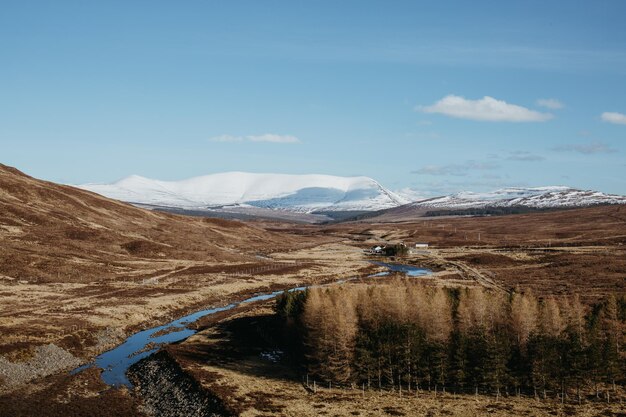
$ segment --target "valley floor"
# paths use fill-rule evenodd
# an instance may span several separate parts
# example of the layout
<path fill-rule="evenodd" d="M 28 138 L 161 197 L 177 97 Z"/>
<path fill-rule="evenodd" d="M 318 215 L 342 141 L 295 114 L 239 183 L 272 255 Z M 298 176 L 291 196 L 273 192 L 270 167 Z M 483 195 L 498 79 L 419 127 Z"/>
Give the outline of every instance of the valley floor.
<path fill-rule="evenodd" d="M 124 337 L 133 332 L 209 306 L 219 307 L 258 293 L 346 278 L 373 268 L 363 260 L 359 249 L 339 243 L 330 243 L 299 251 L 274 253 L 271 258 L 246 263 L 209 263 L 176 261 L 164 262 L 171 269 L 166 271 L 143 271 L 139 278 L 98 281 L 87 283 L 23 283 L 11 281 L 0 281 L 0 293 L 4 296 L 0 309 L 2 339 L 0 343 L 0 378 L 0 392 L 7 391 L 35 377 L 45 376 L 87 362 L 96 355 L 122 341 Z M 50 350 L 58 352 L 60 360 L 49 363 Z"/>
<path fill-rule="evenodd" d="M 37 281 L 5 275 L 0 276 L 0 416 L 57 415 L 140 415 L 147 410 L 146 394 L 104 386 L 95 368 L 72 376 L 66 371 L 122 341 L 128 334 L 208 306 L 222 306 L 255 293 L 366 275 L 378 270 L 361 251 L 375 244 L 429 242 L 431 249 L 413 254 L 405 262 L 434 269 L 436 273 L 423 279 L 435 285 L 458 286 L 485 286 L 502 292 L 518 287 L 533 290 L 538 296 L 579 293 L 589 304 L 610 293 L 626 294 L 626 222 L 623 208 L 607 207 L 587 210 L 477 219 L 463 218 L 394 223 L 372 223 L 360 222 L 321 226 L 268 223 L 255 224 L 256 230 L 268 230 L 276 243 L 284 235 L 285 245 L 257 243 L 259 248 L 275 247 L 256 258 L 252 247 L 243 255 L 234 254 L 227 260 L 200 260 L 185 256 L 154 259 L 139 255 L 115 261 L 120 274 L 109 273 L 101 279 L 94 274 L 83 279 Z M 231 409 L 243 415 L 541 415 L 624 415 L 626 410 L 619 401 L 623 393 L 608 403 L 590 398 L 579 405 L 572 400 L 562 404 L 555 399 L 537 401 L 532 398 L 477 396 L 419 392 L 403 393 L 319 387 L 312 393 L 303 385 L 300 372 L 282 361 L 272 362 L 273 353 L 255 345 L 259 340 L 228 342 L 235 332 L 225 332 L 227 322 L 244 325 L 267 316 L 269 304 L 256 304 L 197 323 L 202 331 L 180 345 L 170 346 L 164 351 L 195 381 Z M 237 350 L 248 344 L 252 351 Z"/>
<path fill-rule="evenodd" d="M 620 389 L 608 403 L 591 395 L 579 404 L 575 398 L 568 398 L 563 404 L 557 398 L 537 399 L 527 396 L 507 396 L 459 394 L 425 389 L 408 391 L 404 386 L 403 391 L 362 387 L 327 387 L 310 378 L 307 385 L 305 378 L 287 357 L 273 350 L 268 334 L 274 324 L 272 307 L 266 304 L 242 311 L 200 332 L 179 345 L 168 347 L 158 361 L 175 363 L 204 390 L 219 399 L 220 405 L 226 412 L 247 417 L 276 415 L 282 416 L 491 416 L 527 415 L 532 416 L 619 416 L 626 412 L 624 391 Z M 139 389 L 148 403 L 171 393 L 166 384 L 157 386 L 142 376 L 145 369 L 139 368 L 134 373 Z M 182 406 L 194 407 L 184 400 Z"/>

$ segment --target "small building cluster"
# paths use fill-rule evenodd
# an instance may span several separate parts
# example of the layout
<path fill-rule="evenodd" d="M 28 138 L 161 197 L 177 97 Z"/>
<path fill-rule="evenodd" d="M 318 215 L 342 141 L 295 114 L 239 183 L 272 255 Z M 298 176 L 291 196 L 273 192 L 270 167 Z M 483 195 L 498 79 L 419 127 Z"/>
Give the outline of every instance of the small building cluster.
<path fill-rule="evenodd" d="M 378 245 L 364 250 L 364 253 L 372 255 L 380 255 L 384 254 L 384 249 L 387 247 Z"/>
<path fill-rule="evenodd" d="M 428 249 L 429 245 L 428 243 L 416 243 L 413 247 L 409 247 L 403 243 L 396 243 L 398 244 L 381 245 L 377 245 L 365 250 L 364 249 L 364 253 L 370 255 L 395 256 L 400 256 L 415 253 L 414 250 L 417 249 Z"/>

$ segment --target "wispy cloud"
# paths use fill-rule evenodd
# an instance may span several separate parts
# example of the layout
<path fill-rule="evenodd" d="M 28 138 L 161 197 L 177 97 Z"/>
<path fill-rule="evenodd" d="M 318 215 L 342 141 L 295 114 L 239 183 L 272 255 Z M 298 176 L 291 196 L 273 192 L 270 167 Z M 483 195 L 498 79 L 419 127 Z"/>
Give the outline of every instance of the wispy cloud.
<path fill-rule="evenodd" d="M 287 56 L 308 61 L 369 63 L 374 62 L 408 63 L 412 64 L 446 66 L 457 68 L 462 66 L 479 67 L 551 70 L 565 72 L 590 71 L 597 72 L 624 73 L 626 66 L 626 52 L 622 49 L 571 49 L 532 47 L 522 44 L 502 45 L 496 42 L 480 43 L 454 42 L 432 39 L 415 41 L 406 39 L 393 41 L 388 39 L 368 42 L 361 39 L 357 42 L 343 42 L 339 43 L 334 40 L 304 43 L 296 39 L 285 39 L 270 42 L 266 39 L 261 38 L 247 41 L 245 49 L 234 44 L 226 50 L 229 55 L 252 57 L 264 56 L 281 57 Z"/>
<path fill-rule="evenodd" d="M 603 121 L 615 124 L 625 124 L 626 126 L 626 115 L 621 113 L 615 112 L 606 112 L 602 113 L 601 118 Z"/>
<path fill-rule="evenodd" d="M 551 114 L 538 112 L 518 105 L 510 104 L 504 101 L 487 96 L 477 100 L 464 99 L 464 97 L 453 95 L 448 95 L 430 106 L 418 106 L 415 110 L 427 113 L 436 113 L 457 118 L 481 121 L 510 122 L 544 122 L 554 117 Z"/>
<path fill-rule="evenodd" d="M 546 98 L 548 99 L 538 99 L 536 102 L 537 105 L 543 107 L 554 110 L 562 109 L 565 105 L 563 103 L 556 99 L 550 98 Z"/>
<path fill-rule="evenodd" d="M 289 135 L 267 134 L 262 135 L 257 135 L 247 136 L 247 139 L 254 142 L 262 142 L 283 143 L 297 143 L 301 141 L 297 137 Z"/>
<path fill-rule="evenodd" d="M 505 159 L 516 161 L 526 161 L 528 162 L 545 160 L 545 156 L 537 155 L 527 151 L 512 151 Z"/>
<path fill-rule="evenodd" d="M 594 142 L 583 144 L 568 144 L 562 145 L 552 148 L 553 151 L 564 152 L 576 152 L 589 155 L 589 154 L 610 153 L 614 153 L 618 151 L 603 142 L 595 141 Z"/>
<path fill-rule="evenodd" d="M 208 140 L 215 142 L 259 142 L 282 143 L 298 143 L 301 141 L 297 137 L 289 135 L 267 134 L 260 135 L 249 135 L 245 136 L 223 135 L 213 137 Z"/>
<path fill-rule="evenodd" d="M 462 191 L 472 191 L 476 192 L 485 191 L 492 191 L 498 189 L 509 187 L 525 187 L 530 185 L 525 182 L 516 181 L 506 178 L 483 178 L 485 177 L 467 181 L 463 180 L 459 181 L 441 180 L 437 180 L 422 182 L 418 184 L 412 184 L 411 188 L 418 190 L 422 194 L 429 197 L 440 196 L 455 193 Z"/>
<path fill-rule="evenodd" d="M 461 164 L 437 165 L 427 165 L 411 172 L 411 173 L 416 174 L 436 176 L 443 176 L 447 175 L 458 176 L 462 176 L 467 175 L 468 172 L 473 171 L 481 171 L 497 169 L 498 165 L 493 163 L 487 162 L 468 161 Z"/>

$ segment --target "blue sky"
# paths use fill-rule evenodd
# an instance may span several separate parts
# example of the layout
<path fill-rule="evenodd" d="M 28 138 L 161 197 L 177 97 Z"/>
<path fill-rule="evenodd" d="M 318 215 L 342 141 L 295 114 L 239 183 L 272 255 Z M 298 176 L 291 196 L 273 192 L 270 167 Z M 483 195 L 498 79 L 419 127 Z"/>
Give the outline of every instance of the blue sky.
<path fill-rule="evenodd" d="M 626 195 L 626 1 L 547 1 L 515 2 L 489 1 L 427 2 L 305 1 L 104 1 L 3 1 L 0 7 L 0 161 L 40 178 L 69 183 L 110 182 L 131 174 L 170 180 L 224 171 L 369 175 L 391 189 L 411 188 L 424 195 L 515 186 L 566 185 Z"/>

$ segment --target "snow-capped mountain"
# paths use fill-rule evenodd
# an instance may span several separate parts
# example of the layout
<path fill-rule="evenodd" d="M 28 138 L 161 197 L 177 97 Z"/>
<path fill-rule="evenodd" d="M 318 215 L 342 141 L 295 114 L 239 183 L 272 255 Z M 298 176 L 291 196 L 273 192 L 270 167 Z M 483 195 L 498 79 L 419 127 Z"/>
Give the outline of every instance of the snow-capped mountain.
<path fill-rule="evenodd" d="M 387 190 L 374 180 L 367 177 L 345 177 L 321 175 L 258 174 L 241 172 L 228 172 L 196 177 L 179 181 L 161 181 L 134 175 L 111 184 L 86 184 L 78 187 L 112 198 L 132 203 L 156 206 L 189 209 L 201 209 L 231 206 L 246 206 L 286 210 L 304 213 L 311 213 L 323 211 L 372 211 L 395 207 L 408 203 L 407 199 Z"/>
<path fill-rule="evenodd" d="M 223 209 L 247 212 L 256 209 L 274 209 L 298 213 L 374 211 L 398 208 L 398 210 L 457 210 L 498 207 L 556 208 L 581 207 L 603 204 L 626 204 L 626 197 L 594 191 L 582 190 L 561 186 L 526 188 L 506 188 L 490 192 L 478 193 L 466 191 L 446 196 L 424 199 L 405 190 L 391 192 L 369 177 L 344 177 L 325 175 L 260 174 L 240 172 L 228 172 L 196 177 L 179 181 L 161 181 L 134 175 L 111 184 L 86 184 L 78 187 L 112 198 L 136 204 L 189 210 Z"/>
<path fill-rule="evenodd" d="M 582 190 L 561 186 L 551 186 L 549 187 L 523 188 L 507 188 L 485 193 L 462 192 L 446 196 L 427 199 L 411 203 L 411 206 L 418 207 L 440 209 L 467 209 L 491 207 L 515 207 L 550 208 L 582 207 L 603 204 L 626 204 L 626 196 L 622 196 L 587 190 Z"/>

